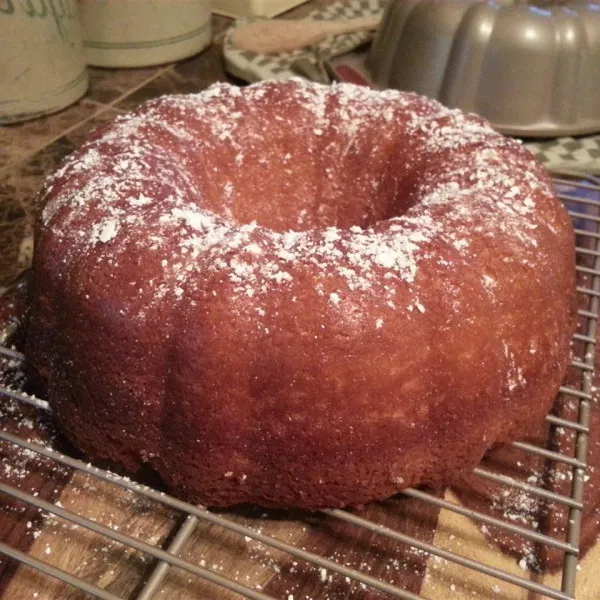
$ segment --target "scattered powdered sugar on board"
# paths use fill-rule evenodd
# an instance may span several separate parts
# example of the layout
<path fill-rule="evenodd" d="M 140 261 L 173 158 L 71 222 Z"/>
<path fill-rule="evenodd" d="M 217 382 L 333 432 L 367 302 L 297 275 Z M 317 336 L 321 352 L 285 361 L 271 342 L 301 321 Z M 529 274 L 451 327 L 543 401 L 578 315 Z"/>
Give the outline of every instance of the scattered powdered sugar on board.
<path fill-rule="evenodd" d="M 57 463 L 28 448 L 5 441 L 0 448 L 0 478 L 4 484 L 23 490 L 36 496 L 41 495 L 52 502 L 56 488 L 60 488 L 64 479 L 68 477 L 69 470 Z M 47 414 L 3 394 L 0 403 L 0 426 L 3 431 L 46 448 L 51 448 L 55 441 L 55 432 Z M 19 541 L 14 543 L 21 550 L 25 551 L 28 544 L 40 536 L 40 527 L 45 521 L 48 515 L 40 510 L 7 497 L 0 507 L 0 519 L 7 532 L 15 533 L 21 531 Z M 26 382 L 22 361 L 11 357 L 0 356 L 0 386 L 17 394 L 28 395 L 21 391 Z M 10 333 L 2 344 L 10 343 Z M 20 322 L 19 318 L 15 317 L 16 322 Z"/>

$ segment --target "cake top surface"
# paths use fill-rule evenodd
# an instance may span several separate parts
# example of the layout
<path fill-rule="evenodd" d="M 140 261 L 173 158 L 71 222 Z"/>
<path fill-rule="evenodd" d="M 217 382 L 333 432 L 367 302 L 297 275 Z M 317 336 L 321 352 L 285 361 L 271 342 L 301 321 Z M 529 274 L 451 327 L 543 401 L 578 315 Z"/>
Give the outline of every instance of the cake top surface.
<path fill-rule="evenodd" d="M 69 240 L 69 251 L 64 257 L 65 269 L 79 255 L 96 251 L 99 260 L 117 264 L 134 242 L 146 259 L 158 263 L 162 272 L 152 280 L 157 298 L 172 293 L 175 300 L 182 298 L 191 273 L 199 269 L 226 277 L 234 285 L 234 293 L 254 297 L 291 284 L 298 269 L 335 278 L 335 290 L 319 281 L 315 289 L 337 307 L 348 292 L 378 290 L 385 302 L 393 304 L 397 284 L 414 285 L 422 259 L 430 256 L 432 244 L 448 247 L 440 266 L 452 269 L 452 261 L 467 259 L 470 232 L 477 227 L 491 238 L 502 236 L 519 245 L 522 261 L 535 255 L 536 201 L 553 193 L 534 160 L 515 142 L 502 137 L 481 119 L 410 93 L 372 90 L 347 84 L 322 86 L 297 80 L 285 83 L 262 82 L 243 89 L 220 83 L 199 94 L 162 97 L 121 118 L 96 134 L 46 181 L 41 227 Z M 320 178 L 332 181 L 333 197 L 311 200 L 315 214 L 290 206 L 298 225 L 280 230 L 263 225 L 260 219 L 244 222 L 236 218 L 233 196 L 244 197 L 244 185 L 262 186 L 259 173 L 250 185 L 246 182 L 265 160 L 256 157 L 269 141 L 287 139 L 290 152 L 276 155 L 293 181 L 296 177 L 316 188 Z M 381 155 L 385 143 L 379 140 L 385 130 L 404 156 L 399 172 L 435 165 L 435 177 L 418 179 L 412 192 L 414 199 L 403 213 L 361 224 L 329 222 L 318 214 L 340 198 L 353 193 L 353 176 L 374 200 L 380 191 L 382 170 L 365 168 L 359 176 L 349 158 L 354 153 Z M 317 168 L 305 175 L 296 164 L 315 151 Z M 289 196 L 269 197 L 268 191 L 263 195 L 267 206 L 287 206 Z M 487 275 L 482 284 L 490 288 L 494 279 Z M 254 200 L 264 201 L 253 188 Z"/>

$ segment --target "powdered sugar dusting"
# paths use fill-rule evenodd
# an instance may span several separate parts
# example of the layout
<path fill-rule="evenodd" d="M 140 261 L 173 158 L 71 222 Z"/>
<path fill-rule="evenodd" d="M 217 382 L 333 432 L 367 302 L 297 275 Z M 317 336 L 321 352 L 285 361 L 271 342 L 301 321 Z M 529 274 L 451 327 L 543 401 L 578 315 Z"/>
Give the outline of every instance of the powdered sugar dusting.
<path fill-rule="evenodd" d="M 233 199 L 238 190 L 227 180 L 220 189 L 222 206 L 220 214 L 205 208 L 205 184 L 187 168 L 188 158 L 224 145 L 232 149 L 236 165 L 244 162 L 249 143 L 239 135 L 246 109 L 251 111 L 273 92 L 274 83 L 266 82 L 242 89 L 220 83 L 199 94 L 166 97 L 150 102 L 132 115 L 120 118 L 61 167 L 47 182 L 43 220 L 47 229 L 60 238 L 67 238 L 73 251 L 64 257 L 65 264 L 99 245 L 104 247 L 103 259 L 118 265 L 127 244 L 136 240 L 144 259 L 160 265 L 160 272 L 150 280 L 157 302 L 168 296 L 175 302 L 186 298 L 186 290 L 200 287 L 198 273 L 223 275 L 238 296 L 255 300 L 277 289 L 295 297 L 296 273 L 310 278 L 316 294 L 325 295 L 332 309 L 343 305 L 349 293 L 375 293 L 385 310 L 396 310 L 394 298 L 400 288 L 414 298 L 407 305 L 417 309 L 414 315 L 425 313 L 427 308 L 419 301 L 419 269 L 432 266 L 431 244 L 443 245 L 456 260 L 468 260 L 472 234 L 482 234 L 481 215 L 485 215 L 485 235 L 512 240 L 522 258 L 536 247 L 536 196 L 551 193 L 534 171 L 516 167 L 510 157 L 516 144 L 504 139 L 477 117 L 443 107 L 437 102 L 394 90 L 379 92 L 346 84 L 325 87 L 294 80 L 283 85 L 291 97 L 309 113 L 314 137 L 323 138 L 335 132 L 344 152 L 349 152 L 375 119 L 398 127 L 398 136 L 408 136 L 416 144 L 408 164 L 426 160 L 448 162 L 437 177 L 423 179 L 417 186 L 414 203 L 402 215 L 365 227 L 340 228 L 335 225 L 301 231 L 275 231 L 256 223 L 236 222 Z M 196 122 L 207 123 L 209 137 L 191 135 Z M 437 261 L 435 269 L 451 269 L 453 264 L 448 259 Z M 273 111 L 273 121 L 286 125 L 285 116 Z M 309 216 L 303 208 L 297 222 L 304 223 Z M 481 280 L 487 291 L 493 288 L 490 278 Z M 469 147 L 468 158 L 454 152 Z M 379 181 L 371 181 L 373 191 L 379 189 Z M 294 122 L 289 122 L 290 135 L 294 135 Z M 287 152 L 285 162 L 293 160 L 293 155 Z M 315 145 L 305 140 L 311 153 Z M 324 208 L 317 200 L 317 213 Z"/>
<path fill-rule="evenodd" d="M 113 239 L 117 234 L 120 227 L 119 222 L 113 218 L 101 222 L 97 225 L 93 226 L 92 231 L 92 240 L 104 243 L 106 243 Z"/>

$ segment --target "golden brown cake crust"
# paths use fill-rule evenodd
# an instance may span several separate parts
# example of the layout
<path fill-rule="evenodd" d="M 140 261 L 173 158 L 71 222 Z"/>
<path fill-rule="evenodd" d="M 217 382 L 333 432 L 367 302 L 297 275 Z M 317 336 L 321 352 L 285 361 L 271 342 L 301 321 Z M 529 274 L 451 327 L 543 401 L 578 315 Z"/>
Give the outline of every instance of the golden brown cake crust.
<path fill-rule="evenodd" d="M 519 435 L 548 412 L 567 366 L 573 325 L 575 280 L 573 231 L 542 167 L 517 143 L 497 134 L 483 121 L 416 95 L 393 91 L 377 92 L 348 85 L 326 87 L 296 81 L 263 83 L 241 89 L 221 83 L 198 95 L 162 97 L 99 131 L 46 182 L 36 231 L 35 276 L 27 355 L 48 386 L 48 395 L 60 424 L 75 443 L 92 456 L 120 462 L 131 470 L 149 462 L 177 494 L 214 507 L 250 501 L 267 506 L 312 508 L 361 504 L 389 496 L 407 486 L 443 481 L 476 464 L 488 448 Z"/>

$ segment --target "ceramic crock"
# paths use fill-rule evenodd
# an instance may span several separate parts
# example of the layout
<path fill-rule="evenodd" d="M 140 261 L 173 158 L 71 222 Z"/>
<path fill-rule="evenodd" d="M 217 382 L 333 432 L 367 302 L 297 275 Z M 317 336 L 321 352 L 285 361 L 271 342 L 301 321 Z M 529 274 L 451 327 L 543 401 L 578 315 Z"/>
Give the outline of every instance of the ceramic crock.
<path fill-rule="evenodd" d="M 211 43 L 211 0 L 80 0 L 80 4 L 85 50 L 88 64 L 103 67 L 138 67 L 161 64 L 182 59 L 198 53 Z"/>
<path fill-rule="evenodd" d="M 0 0 L 0 123 L 6 124 L 26 120 L 57 111 L 74 102 L 87 91 L 88 81 L 76 0 Z"/>

